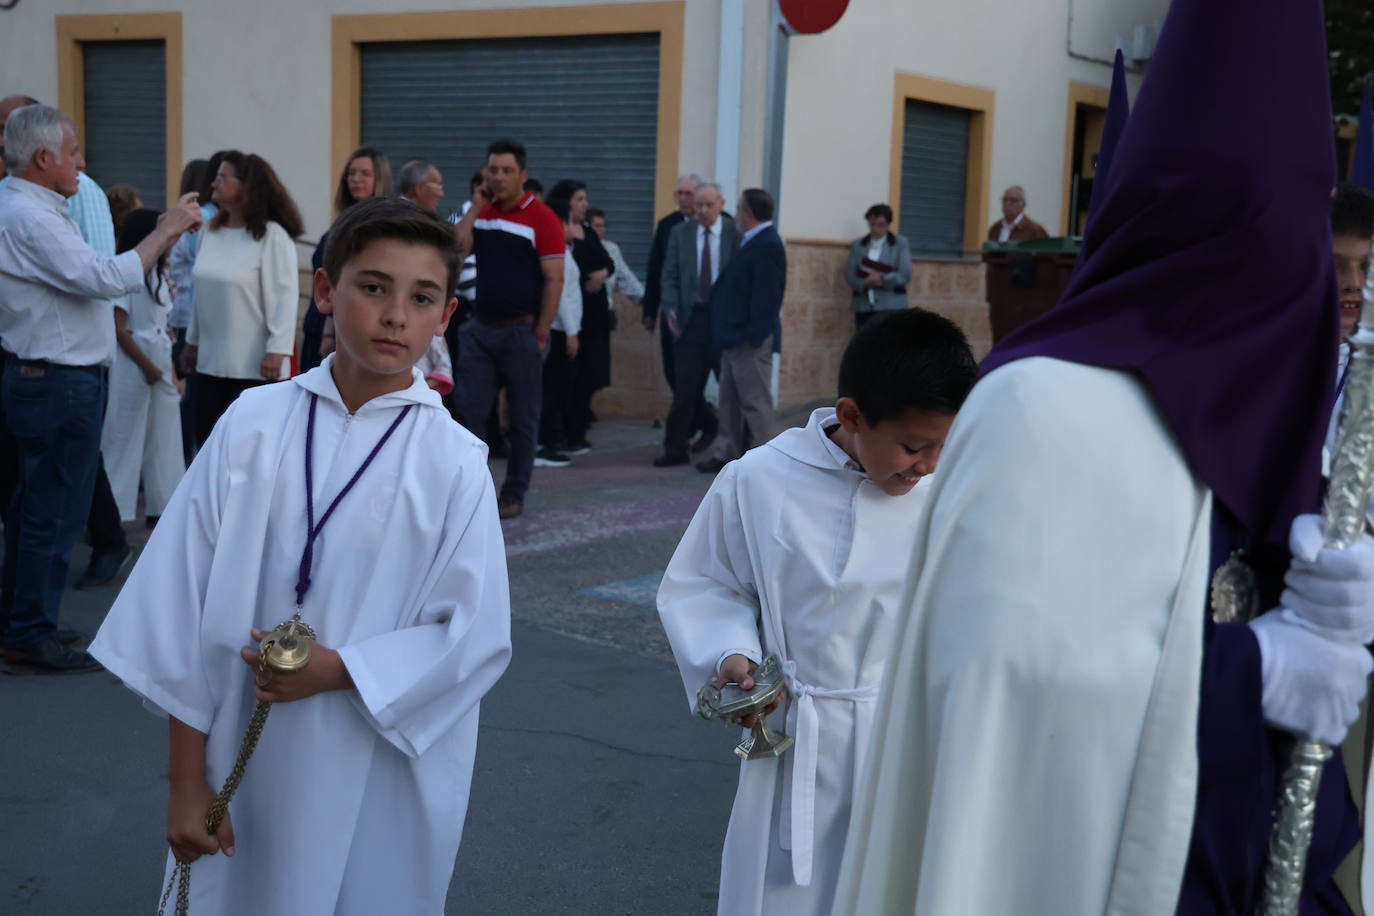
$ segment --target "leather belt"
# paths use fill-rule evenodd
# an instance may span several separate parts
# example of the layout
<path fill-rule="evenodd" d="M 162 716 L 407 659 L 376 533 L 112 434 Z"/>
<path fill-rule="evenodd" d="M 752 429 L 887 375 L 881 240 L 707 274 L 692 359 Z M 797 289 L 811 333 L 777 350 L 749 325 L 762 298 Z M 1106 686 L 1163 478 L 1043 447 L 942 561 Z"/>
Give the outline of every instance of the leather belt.
<path fill-rule="evenodd" d="M 480 323 L 487 327 L 500 328 L 504 328 L 520 326 L 526 326 L 534 324 L 535 319 L 533 315 L 526 315 L 517 318 L 496 320 L 483 320 L 479 318 Z"/>

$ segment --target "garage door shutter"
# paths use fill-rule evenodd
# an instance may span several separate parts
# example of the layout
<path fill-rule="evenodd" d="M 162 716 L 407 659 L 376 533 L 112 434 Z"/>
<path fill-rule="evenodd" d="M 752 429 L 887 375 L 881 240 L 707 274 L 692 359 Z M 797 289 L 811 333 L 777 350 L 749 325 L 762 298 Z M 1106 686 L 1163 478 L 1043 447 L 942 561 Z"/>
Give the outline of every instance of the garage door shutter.
<path fill-rule="evenodd" d="M 907 100 L 905 107 L 899 231 L 909 240 L 913 254 L 943 256 L 960 255 L 964 247 L 964 223 L 970 117 L 967 110 L 911 100 Z"/>
<path fill-rule="evenodd" d="M 145 41 L 110 41 L 88 42 L 83 45 L 84 122 L 85 132 L 81 140 L 89 175 L 106 189 L 116 185 L 129 185 L 136 188 L 146 207 L 165 208 L 166 184 L 166 98 L 164 42 L 157 40 Z"/>
<path fill-rule="evenodd" d="M 620 242 L 630 266 L 642 275 L 653 230 L 658 98 L 658 34 L 363 44 L 361 57 L 362 141 L 388 153 L 394 173 L 409 158 L 432 160 L 443 173 L 446 197 L 439 207 L 446 213 L 462 206 L 472 172 L 485 162 L 485 147 L 495 139 L 510 137 L 526 145 L 530 175 L 548 188 L 562 178 L 586 181 L 591 205 L 607 211 L 610 237 Z"/>

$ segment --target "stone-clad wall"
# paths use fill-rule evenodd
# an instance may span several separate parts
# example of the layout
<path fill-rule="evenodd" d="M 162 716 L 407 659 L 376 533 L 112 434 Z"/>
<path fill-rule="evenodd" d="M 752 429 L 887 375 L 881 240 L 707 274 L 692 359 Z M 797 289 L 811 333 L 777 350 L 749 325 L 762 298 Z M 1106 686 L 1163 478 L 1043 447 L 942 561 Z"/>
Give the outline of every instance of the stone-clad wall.
<path fill-rule="evenodd" d="M 793 240 L 787 242 L 788 262 L 787 289 L 783 307 L 783 343 L 779 374 L 779 407 L 780 411 L 833 397 L 841 356 L 853 330 L 851 295 L 842 275 L 848 252 L 847 242 Z M 612 387 L 597 394 L 593 407 L 602 418 L 665 418 L 672 397 L 664 378 L 658 336 L 644 331 L 638 307 L 618 298 L 619 327 L 612 335 Z M 965 331 L 977 357 L 981 359 L 992 345 L 982 264 L 971 260 L 916 260 L 909 290 L 910 304 L 933 310 L 950 318 Z M 309 271 L 302 269 L 302 315 L 309 295 Z"/>
<path fill-rule="evenodd" d="M 788 278 L 783 310 L 782 353 L 779 374 L 779 410 L 786 409 L 833 397 L 841 356 L 853 330 L 851 294 L 841 275 L 848 255 L 848 242 L 788 240 Z M 663 376 L 658 337 L 647 333 L 639 322 L 639 311 L 622 301 L 617 308 L 622 320 L 613 337 L 612 387 L 598 394 L 594 407 L 604 417 L 665 418 L 671 397 Z M 909 290 L 910 303 L 947 315 L 967 333 L 976 357 L 981 358 L 992 345 L 985 294 L 984 267 L 976 260 L 964 260 L 916 260 Z"/>

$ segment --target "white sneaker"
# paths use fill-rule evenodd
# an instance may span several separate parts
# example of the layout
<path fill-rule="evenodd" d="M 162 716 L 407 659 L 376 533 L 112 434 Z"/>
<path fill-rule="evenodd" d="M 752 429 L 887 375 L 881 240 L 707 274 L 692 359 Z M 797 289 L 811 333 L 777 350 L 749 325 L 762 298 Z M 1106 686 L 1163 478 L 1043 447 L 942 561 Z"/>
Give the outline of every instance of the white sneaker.
<path fill-rule="evenodd" d="M 566 455 L 548 448 L 540 448 L 537 452 L 533 462 L 535 467 L 547 467 L 551 468 L 566 467 L 572 463 L 570 458 Z"/>

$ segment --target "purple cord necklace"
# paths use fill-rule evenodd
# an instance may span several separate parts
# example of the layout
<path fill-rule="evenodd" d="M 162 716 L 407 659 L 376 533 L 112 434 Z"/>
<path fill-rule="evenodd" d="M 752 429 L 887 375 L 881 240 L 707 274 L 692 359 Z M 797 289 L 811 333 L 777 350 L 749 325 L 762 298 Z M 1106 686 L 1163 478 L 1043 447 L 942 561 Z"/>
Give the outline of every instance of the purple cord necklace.
<path fill-rule="evenodd" d="M 311 573 L 315 540 L 341 501 L 355 485 L 411 410 L 414 404 L 407 404 L 379 440 L 357 470 L 327 508 L 317 524 L 314 519 L 313 488 L 313 438 L 318 396 L 312 393 L 308 416 L 305 456 L 306 501 L 307 517 L 307 538 L 300 565 L 298 582 L 296 586 L 296 607 L 298 616 L 302 607 L 304 598 L 311 585 Z"/>

